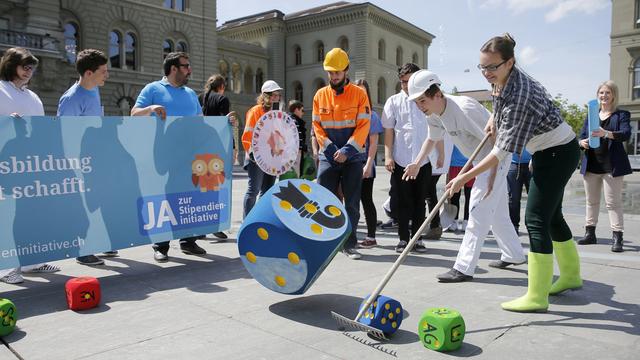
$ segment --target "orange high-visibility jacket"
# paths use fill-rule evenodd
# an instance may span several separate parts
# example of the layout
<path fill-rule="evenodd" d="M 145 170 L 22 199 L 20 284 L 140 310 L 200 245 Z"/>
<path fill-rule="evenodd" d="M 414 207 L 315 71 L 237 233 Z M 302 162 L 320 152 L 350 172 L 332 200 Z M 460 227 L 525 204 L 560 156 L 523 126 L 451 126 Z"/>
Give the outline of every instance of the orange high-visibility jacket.
<path fill-rule="evenodd" d="M 256 124 L 259 119 L 266 113 L 261 105 L 255 105 L 247 111 L 245 119 L 245 127 L 241 138 L 243 147 L 246 153 L 252 153 L 251 144 L 253 135 L 253 131 Z"/>
<path fill-rule="evenodd" d="M 314 133 L 321 151 L 319 155 L 321 159 L 333 161 L 334 151 L 340 151 L 347 155 L 348 162 L 359 161 L 366 161 L 366 155 L 364 151 L 366 141 L 369 135 L 371 109 L 365 90 L 348 82 L 344 87 L 342 92 L 338 94 L 329 85 L 318 90 L 314 97 L 312 121 Z"/>

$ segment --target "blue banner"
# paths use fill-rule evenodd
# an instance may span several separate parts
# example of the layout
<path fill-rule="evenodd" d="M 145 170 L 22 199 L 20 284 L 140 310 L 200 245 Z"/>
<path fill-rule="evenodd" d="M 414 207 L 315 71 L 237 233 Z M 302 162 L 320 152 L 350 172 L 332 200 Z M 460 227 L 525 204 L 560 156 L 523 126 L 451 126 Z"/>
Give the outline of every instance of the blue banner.
<path fill-rule="evenodd" d="M 588 102 L 588 124 L 589 146 L 591 148 L 598 148 L 600 145 L 600 138 L 591 135 L 593 131 L 600 129 L 599 107 L 600 108 L 598 101 L 594 99 Z"/>
<path fill-rule="evenodd" d="M 164 121 L 154 117 L 0 117 L 0 269 L 51 261 L 226 230 L 230 227 L 232 160 L 232 133 L 226 117 L 169 117 Z"/>

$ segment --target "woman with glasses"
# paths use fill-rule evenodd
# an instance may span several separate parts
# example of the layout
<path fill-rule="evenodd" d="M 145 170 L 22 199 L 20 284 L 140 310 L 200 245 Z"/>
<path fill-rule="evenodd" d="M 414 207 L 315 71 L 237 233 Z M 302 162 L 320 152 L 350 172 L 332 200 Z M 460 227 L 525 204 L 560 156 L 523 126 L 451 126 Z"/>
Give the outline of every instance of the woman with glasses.
<path fill-rule="evenodd" d="M 623 217 L 622 192 L 624 176 L 632 173 L 630 162 L 623 143 L 629 139 L 631 134 L 630 121 L 630 112 L 617 108 L 618 98 L 618 87 L 613 81 L 607 81 L 598 86 L 597 97 L 600 107 L 599 113 L 600 127 L 588 135 L 589 124 L 586 118 L 580 136 L 580 146 L 585 149 L 581 166 L 586 196 L 586 233 L 584 238 L 578 241 L 579 245 L 596 244 L 597 240 L 595 233 L 599 210 L 602 189 L 604 186 L 604 199 L 608 210 L 613 241 L 611 252 L 623 252 Z M 589 148 L 589 136 L 600 137 L 600 146 L 596 148 Z"/>
<path fill-rule="evenodd" d="M 248 172 L 248 187 L 244 199 L 243 219 L 246 217 L 253 207 L 259 194 L 261 196 L 268 191 L 275 181 L 275 177 L 262 171 L 253 158 L 253 150 L 251 146 L 253 135 L 253 130 L 257 122 L 264 114 L 273 109 L 273 104 L 279 103 L 282 89 L 274 80 L 266 80 L 261 88 L 261 94 L 258 96 L 256 105 L 249 109 L 246 115 L 246 121 L 244 131 L 241 138 L 243 147 L 245 151 L 245 168 Z"/>
<path fill-rule="evenodd" d="M 45 116 L 42 102 L 36 93 L 27 88 L 30 81 L 39 62 L 39 60 L 26 49 L 17 47 L 6 50 L 0 61 L 0 116 Z M 0 270 L 0 281 L 11 284 L 15 284 L 22 283 L 24 280 L 21 273 L 49 273 L 59 271 L 58 267 L 48 264 L 38 264 L 19 268 Z M 0 184 L 2 184 L 2 179 L 0 179 Z"/>
<path fill-rule="evenodd" d="M 528 291 L 524 296 L 502 304 L 502 309 L 519 312 L 533 312 L 546 311 L 548 307 L 548 296 L 582 286 L 579 259 L 572 233 L 562 215 L 562 204 L 564 188 L 577 166 L 579 155 L 578 143 L 574 132 L 562 118 L 550 95 L 542 85 L 515 65 L 514 50 L 515 40 L 508 34 L 490 39 L 480 48 L 480 61 L 479 68 L 492 87 L 493 103 L 493 113 L 484 130 L 495 138 L 495 144 L 491 152 L 470 171 L 455 178 L 447 184 L 447 189 L 456 192 L 468 181 L 486 171 L 513 153 L 522 153 L 525 147 L 532 155 L 533 174 L 526 208 L 525 221 L 530 237 L 530 249 L 528 261 Z M 561 276 L 553 283 L 553 255 L 555 251 Z"/>

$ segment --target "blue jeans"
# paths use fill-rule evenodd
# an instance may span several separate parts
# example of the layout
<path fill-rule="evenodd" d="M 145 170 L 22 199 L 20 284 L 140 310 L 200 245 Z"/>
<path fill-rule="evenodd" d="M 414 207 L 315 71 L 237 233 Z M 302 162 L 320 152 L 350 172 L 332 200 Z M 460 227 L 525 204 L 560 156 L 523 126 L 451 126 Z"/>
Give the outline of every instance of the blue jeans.
<path fill-rule="evenodd" d="M 337 164 L 332 164 L 325 160 L 320 160 L 318 168 L 318 183 L 337 195 L 338 185 L 341 185 L 344 196 L 345 207 L 352 227 L 352 231 L 344 245 L 344 248 L 355 248 L 357 244 L 357 238 L 356 236 L 360 213 L 359 207 L 361 194 L 362 180 L 363 163 L 359 161 L 349 163 Z"/>
<path fill-rule="evenodd" d="M 528 165 L 528 163 L 523 163 L 519 164 L 511 163 L 507 178 L 509 198 L 509 212 L 512 223 L 517 231 L 518 231 L 520 219 L 521 199 L 523 185 L 526 189 L 527 193 L 529 192 L 529 187 L 531 176 Z"/>
<path fill-rule="evenodd" d="M 262 196 L 272 187 L 275 181 L 275 177 L 262 171 L 254 161 L 249 161 L 247 164 L 248 178 L 248 184 L 247 191 L 244 198 L 243 220 L 245 218 L 254 206 L 258 195 Z"/>

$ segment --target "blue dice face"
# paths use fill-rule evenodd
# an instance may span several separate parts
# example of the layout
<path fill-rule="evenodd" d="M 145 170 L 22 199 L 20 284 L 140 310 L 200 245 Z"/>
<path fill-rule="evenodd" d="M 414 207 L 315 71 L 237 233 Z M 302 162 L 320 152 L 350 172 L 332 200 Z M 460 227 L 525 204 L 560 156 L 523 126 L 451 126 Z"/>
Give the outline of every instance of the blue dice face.
<path fill-rule="evenodd" d="M 397 300 L 381 295 L 377 298 L 358 321 L 364 324 L 371 326 L 384 332 L 385 334 L 390 335 L 396 332 L 400 325 L 403 319 L 403 310 L 401 305 Z M 360 306 L 360 310 L 370 295 L 367 295 L 364 299 Z"/>
<path fill-rule="evenodd" d="M 322 186 L 305 180 L 295 179 L 282 181 L 274 185 L 256 204 L 243 223 L 238 235 L 238 248 L 242 262 L 250 273 L 259 283 L 273 291 L 289 294 L 299 294 L 304 292 L 315 280 L 331 260 L 350 231 L 350 227 L 344 207 L 334 195 Z"/>

